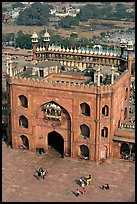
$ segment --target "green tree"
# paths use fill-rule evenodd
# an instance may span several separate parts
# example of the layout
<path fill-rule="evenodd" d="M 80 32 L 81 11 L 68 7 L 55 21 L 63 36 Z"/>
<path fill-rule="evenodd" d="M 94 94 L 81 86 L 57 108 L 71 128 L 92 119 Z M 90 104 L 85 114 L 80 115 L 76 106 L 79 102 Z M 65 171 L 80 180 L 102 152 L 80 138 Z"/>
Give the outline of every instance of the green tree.
<path fill-rule="evenodd" d="M 61 20 L 59 23 L 59 25 L 63 28 L 71 28 L 69 27 L 79 25 L 79 21 L 77 17 L 67 16 L 62 19 Z"/>
<path fill-rule="evenodd" d="M 17 2 L 13 4 L 12 5 L 12 9 L 20 7 L 20 8 L 24 8 L 25 7 L 21 2 Z"/>
<path fill-rule="evenodd" d="M 23 11 L 20 12 L 16 22 L 19 25 L 24 25 L 31 26 L 35 25 L 39 26 L 46 25 L 51 15 L 50 12 L 50 6 L 47 4 L 42 4 L 39 2 L 35 2 L 35 3 L 30 6 L 32 7 L 27 8 Z"/>
<path fill-rule="evenodd" d="M 20 32 L 19 30 L 16 36 L 16 47 L 19 47 L 23 49 L 23 48 L 28 49 L 32 49 L 31 35 L 29 34 L 24 34 L 23 31 L 20 30 Z"/>

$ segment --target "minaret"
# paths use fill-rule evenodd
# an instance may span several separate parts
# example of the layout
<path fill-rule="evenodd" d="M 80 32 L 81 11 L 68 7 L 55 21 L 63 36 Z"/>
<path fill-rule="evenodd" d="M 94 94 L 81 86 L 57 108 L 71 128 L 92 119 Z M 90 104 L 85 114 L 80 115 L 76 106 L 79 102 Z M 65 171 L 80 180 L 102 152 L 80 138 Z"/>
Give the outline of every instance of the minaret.
<path fill-rule="evenodd" d="M 122 58 L 124 54 L 124 51 L 126 47 L 126 41 L 123 35 L 122 35 L 120 43 L 121 53 L 120 57 Z"/>
<path fill-rule="evenodd" d="M 128 55 L 127 60 L 128 60 L 127 64 L 128 63 L 127 67 L 128 65 L 128 69 L 130 72 L 131 75 L 131 72 L 132 60 L 132 56 L 131 51 L 133 51 L 133 42 L 130 40 L 128 40 L 127 47 Z"/>
<path fill-rule="evenodd" d="M 48 32 L 47 33 L 47 28 L 46 31 L 43 36 L 43 40 L 46 44 L 46 50 L 48 50 L 48 43 L 50 40 L 50 36 Z"/>
<path fill-rule="evenodd" d="M 115 83 L 114 82 L 114 71 L 115 69 L 113 65 L 112 64 L 111 71 L 111 84 Z"/>
<path fill-rule="evenodd" d="M 9 64 L 10 56 L 9 58 L 7 53 L 6 62 L 6 73 L 9 74 Z"/>
<path fill-rule="evenodd" d="M 100 64 L 97 70 L 97 86 L 100 86 Z"/>
<path fill-rule="evenodd" d="M 31 38 L 32 39 L 33 47 L 33 61 L 35 65 L 36 63 L 37 58 L 36 55 L 36 46 L 38 42 L 38 36 L 36 32 L 34 32 Z"/>
<path fill-rule="evenodd" d="M 10 58 L 9 65 L 10 63 L 10 67 L 9 74 L 11 78 L 12 76 L 12 63 L 13 63 L 11 59 Z"/>

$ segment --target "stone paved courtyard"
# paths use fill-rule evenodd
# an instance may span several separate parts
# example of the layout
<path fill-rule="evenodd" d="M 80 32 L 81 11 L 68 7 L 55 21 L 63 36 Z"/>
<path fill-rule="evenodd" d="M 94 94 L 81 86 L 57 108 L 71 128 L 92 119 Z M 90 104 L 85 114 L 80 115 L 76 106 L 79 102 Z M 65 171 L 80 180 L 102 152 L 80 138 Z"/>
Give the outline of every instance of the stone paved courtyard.
<path fill-rule="evenodd" d="M 114 159 L 108 162 L 103 163 L 98 165 L 93 162 L 73 160 L 69 158 L 61 158 L 59 154 L 53 150 L 49 151 L 49 153 L 42 156 L 38 156 L 33 152 L 25 150 L 14 150 L 10 148 L 7 148 L 6 144 L 2 141 L 2 202 L 68 202 L 113 202 L 127 202 L 125 201 L 134 202 L 135 200 L 135 163 L 127 161 Z M 86 195 L 81 195 L 78 197 L 75 196 L 73 192 L 77 189 L 82 190 L 80 186 L 77 184 L 76 179 L 78 179 L 82 176 L 87 176 L 90 174 L 93 176 L 92 185 L 86 187 L 87 192 Z M 47 169 L 48 173 L 44 180 L 38 180 L 35 174 L 35 170 L 37 170 L 40 166 Z M 110 189 L 106 191 L 99 188 L 100 185 L 107 183 L 110 185 Z"/>

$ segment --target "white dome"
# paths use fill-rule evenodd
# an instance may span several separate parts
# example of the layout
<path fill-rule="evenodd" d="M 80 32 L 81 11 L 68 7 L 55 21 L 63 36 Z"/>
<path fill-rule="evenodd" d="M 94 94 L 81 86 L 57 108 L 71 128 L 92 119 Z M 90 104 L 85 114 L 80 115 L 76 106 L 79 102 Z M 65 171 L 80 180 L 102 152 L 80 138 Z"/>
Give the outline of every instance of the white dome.
<path fill-rule="evenodd" d="M 38 38 L 38 36 L 36 32 L 34 32 L 31 38 Z"/>
<path fill-rule="evenodd" d="M 79 48 L 78 53 L 81 53 L 81 49 L 80 50 Z"/>
<path fill-rule="evenodd" d="M 39 51 L 40 50 L 38 46 L 36 50 L 37 51 Z"/>
<path fill-rule="evenodd" d="M 47 31 L 46 29 L 46 31 L 43 36 L 43 37 L 48 38 L 50 37 L 49 33 Z"/>
<path fill-rule="evenodd" d="M 133 47 L 133 43 L 131 39 L 128 40 L 128 45 L 132 45 Z"/>
<path fill-rule="evenodd" d="M 89 50 L 86 50 L 86 54 L 89 54 Z"/>
<path fill-rule="evenodd" d="M 45 51 L 45 47 L 43 45 L 43 51 Z"/>
<path fill-rule="evenodd" d="M 62 51 L 65 52 L 65 49 L 64 46 Z"/>
<path fill-rule="evenodd" d="M 85 53 L 85 50 L 82 50 L 82 53 Z"/>
<path fill-rule="evenodd" d="M 73 52 L 73 50 L 71 46 L 70 52 Z"/>
<path fill-rule="evenodd" d="M 58 51 L 60 49 L 57 47 L 56 46 L 55 51 Z"/>
<path fill-rule="evenodd" d="M 74 52 L 77 53 L 77 50 L 75 46 Z"/>
<path fill-rule="evenodd" d="M 94 51 L 90 50 L 90 54 L 93 54 L 93 52 Z"/>
<path fill-rule="evenodd" d="M 66 52 L 69 52 L 69 49 L 67 47 Z"/>
<path fill-rule="evenodd" d="M 51 50 L 51 46 L 49 44 L 48 50 Z"/>
<path fill-rule="evenodd" d="M 122 35 L 121 39 L 120 44 L 126 44 L 126 41 L 123 35 Z"/>

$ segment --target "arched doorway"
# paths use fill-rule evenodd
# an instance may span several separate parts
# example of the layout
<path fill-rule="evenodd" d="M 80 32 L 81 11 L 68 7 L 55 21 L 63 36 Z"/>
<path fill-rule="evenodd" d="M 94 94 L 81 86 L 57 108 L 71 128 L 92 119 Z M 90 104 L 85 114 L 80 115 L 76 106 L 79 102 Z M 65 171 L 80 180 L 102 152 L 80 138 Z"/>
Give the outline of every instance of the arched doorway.
<path fill-rule="evenodd" d="M 80 148 L 80 152 L 83 157 L 84 155 L 84 157 L 89 159 L 89 148 L 85 145 L 81 145 Z"/>
<path fill-rule="evenodd" d="M 53 131 L 49 133 L 48 136 L 48 145 L 55 149 L 57 152 L 61 154 L 62 157 L 64 154 L 64 140 L 62 136 L 58 133 L 55 131 Z"/>
<path fill-rule="evenodd" d="M 123 153 L 128 153 L 129 155 L 130 151 L 130 148 L 128 144 L 124 142 L 121 144 L 120 153 L 125 152 Z"/>
<path fill-rule="evenodd" d="M 29 142 L 28 138 L 24 135 L 21 135 L 22 143 L 22 144 L 25 149 L 29 149 Z"/>

